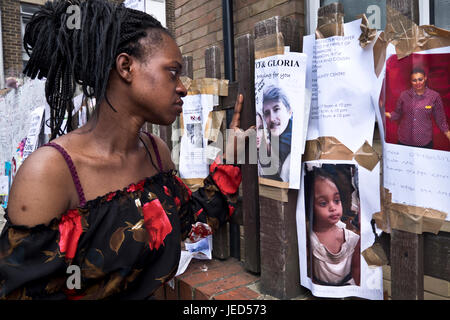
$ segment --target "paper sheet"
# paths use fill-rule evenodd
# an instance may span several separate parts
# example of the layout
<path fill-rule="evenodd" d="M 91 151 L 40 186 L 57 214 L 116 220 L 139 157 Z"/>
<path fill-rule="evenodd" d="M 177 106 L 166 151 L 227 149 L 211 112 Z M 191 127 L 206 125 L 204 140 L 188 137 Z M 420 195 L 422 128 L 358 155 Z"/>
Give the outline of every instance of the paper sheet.
<path fill-rule="evenodd" d="M 257 134 L 258 170 L 259 177 L 286 183 L 290 189 L 299 189 L 299 184 L 301 158 L 305 143 L 305 115 L 308 115 L 308 100 L 305 96 L 306 55 L 302 53 L 286 52 L 281 55 L 274 55 L 255 60 L 255 94 Z"/>

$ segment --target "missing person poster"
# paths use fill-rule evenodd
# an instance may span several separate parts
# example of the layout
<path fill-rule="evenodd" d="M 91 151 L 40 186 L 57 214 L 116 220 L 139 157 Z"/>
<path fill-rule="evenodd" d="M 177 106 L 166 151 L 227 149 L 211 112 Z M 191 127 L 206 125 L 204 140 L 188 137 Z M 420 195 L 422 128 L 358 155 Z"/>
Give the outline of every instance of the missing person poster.
<path fill-rule="evenodd" d="M 218 96 L 210 94 L 190 94 L 183 98 L 183 111 L 182 115 L 183 123 L 183 134 L 181 138 L 180 150 L 179 169 L 180 177 L 185 179 L 206 178 L 209 172 L 209 164 L 207 154 L 208 139 L 205 138 L 204 133 L 209 113 L 213 110 L 214 105 L 218 105 Z"/>
<path fill-rule="evenodd" d="M 261 183 L 295 189 L 299 188 L 300 167 L 305 141 L 304 125 L 305 121 L 305 88 L 306 54 L 293 52 L 284 53 L 255 60 L 255 85 L 256 125 L 257 135 L 256 139 L 258 159 L 258 175 Z"/>
<path fill-rule="evenodd" d="M 377 181 L 379 173 L 366 170 L 353 161 L 326 160 L 308 161 L 303 164 L 301 190 L 297 204 L 297 223 L 299 242 L 300 272 L 301 284 L 310 289 L 313 295 L 321 297 L 346 297 L 350 296 L 361 297 L 368 299 L 383 299 L 382 280 L 382 267 L 372 267 L 367 264 L 361 253 L 373 244 L 375 237 L 371 229 L 370 218 L 379 205 L 374 200 L 373 193 L 362 192 L 363 189 L 372 190 L 380 186 Z"/>
<path fill-rule="evenodd" d="M 355 21 L 344 24 L 344 35 L 320 39 L 315 39 L 314 35 L 304 37 L 304 52 L 308 55 L 306 86 L 312 93 L 311 106 L 304 163 L 302 163 L 301 186 L 297 203 L 297 224 L 301 285 L 309 289 L 314 296 L 339 298 L 352 296 L 370 299 L 383 299 L 382 267 L 368 265 L 362 253 L 374 244 L 375 236 L 371 223 L 373 214 L 380 211 L 380 166 L 379 157 L 372 147 L 375 122 L 375 113 L 370 96 L 376 78 L 373 65 L 373 44 L 362 48 L 359 42 L 361 19 Z"/>
<path fill-rule="evenodd" d="M 373 98 L 377 106 L 377 115 L 383 142 L 384 158 L 384 188 L 389 190 L 392 196 L 392 202 L 409 206 L 432 209 L 440 211 L 432 216 L 439 220 L 450 220 L 450 76 L 450 46 L 412 53 L 402 59 L 398 59 L 394 46 L 390 43 L 387 48 L 385 66 L 378 79 Z"/>

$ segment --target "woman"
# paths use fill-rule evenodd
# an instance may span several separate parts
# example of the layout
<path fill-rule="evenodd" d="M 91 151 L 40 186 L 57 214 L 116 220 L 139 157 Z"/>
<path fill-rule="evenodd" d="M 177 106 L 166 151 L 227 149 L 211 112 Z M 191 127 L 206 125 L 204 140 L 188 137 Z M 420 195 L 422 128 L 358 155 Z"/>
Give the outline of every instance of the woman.
<path fill-rule="evenodd" d="M 175 275 L 180 255 L 180 240 L 186 237 L 195 221 L 207 222 L 215 228 L 235 211 L 240 175 L 238 167 L 213 163 L 204 187 L 193 194 L 176 175 L 168 147 L 160 138 L 140 131 L 145 122 L 161 125 L 170 125 L 181 112 L 186 89 L 180 80 L 182 56 L 174 40 L 158 21 L 149 15 L 101 0 L 76 1 L 81 13 L 81 29 L 66 28 L 68 7 L 75 1 L 56 0 L 47 3 L 32 19 L 25 29 L 24 44 L 31 57 L 23 73 L 31 77 L 46 77 L 46 96 L 52 111 L 51 117 L 52 141 L 31 154 L 20 168 L 10 192 L 10 200 L 6 215 L 7 222 L 0 238 L 0 297 L 8 299 L 101 299 L 106 298 L 129 299 L 147 299 L 160 286 Z M 95 113 L 85 126 L 57 138 L 65 112 L 71 115 L 75 82 L 81 84 L 85 94 L 96 98 L 97 104 Z M 79 266 L 81 273 L 80 284 L 74 287 L 67 285 L 69 265 Z M 231 126 L 237 130 L 243 98 L 240 94 Z"/>
<path fill-rule="evenodd" d="M 410 76 L 411 88 L 401 93 L 394 112 L 385 112 L 386 117 L 391 120 L 400 120 L 398 132 L 398 138 L 399 144 L 433 149 L 433 143 L 432 117 L 434 117 L 436 123 L 439 128 L 447 137 L 450 141 L 450 132 L 443 106 L 442 100 L 437 92 L 428 88 L 426 85 L 427 78 L 425 72 L 422 68 L 414 68 Z"/>

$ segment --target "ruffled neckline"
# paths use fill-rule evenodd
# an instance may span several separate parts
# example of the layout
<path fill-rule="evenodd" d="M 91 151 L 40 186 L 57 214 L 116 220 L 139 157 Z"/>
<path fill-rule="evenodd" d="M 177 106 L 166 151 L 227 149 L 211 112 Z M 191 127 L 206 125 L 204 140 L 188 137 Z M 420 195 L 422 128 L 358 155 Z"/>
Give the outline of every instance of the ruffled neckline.
<path fill-rule="evenodd" d="M 47 229 L 51 229 L 61 221 L 62 217 L 72 210 L 77 210 L 82 212 L 91 210 L 96 208 L 102 204 L 107 203 L 124 195 L 135 193 L 139 190 L 130 190 L 131 186 L 136 186 L 141 184 L 145 187 L 159 179 L 164 176 L 171 177 L 175 176 L 177 173 L 177 171 L 173 169 L 165 171 L 161 171 L 150 177 L 146 177 L 136 182 L 128 184 L 127 186 L 107 193 L 90 200 L 87 200 L 83 206 L 79 206 L 73 209 L 70 209 L 63 213 L 59 216 L 54 218 L 47 224 L 40 224 L 30 227 L 23 225 L 16 225 L 12 224 L 9 218 L 8 213 L 8 208 L 5 209 L 5 213 L 4 217 L 6 222 L 9 226 L 19 230 L 36 231 Z M 107 200 L 108 197 L 112 197 L 111 198 Z"/>

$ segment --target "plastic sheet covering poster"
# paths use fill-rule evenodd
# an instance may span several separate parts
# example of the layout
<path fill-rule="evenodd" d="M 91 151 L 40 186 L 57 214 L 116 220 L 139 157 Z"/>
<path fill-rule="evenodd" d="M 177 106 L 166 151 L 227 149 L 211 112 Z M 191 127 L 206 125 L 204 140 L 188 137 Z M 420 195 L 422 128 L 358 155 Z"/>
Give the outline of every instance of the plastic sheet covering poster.
<path fill-rule="evenodd" d="M 301 285 L 310 289 L 313 295 L 321 297 L 360 297 L 368 299 L 383 299 L 382 267 L 368 265 L 361 253 L 374 244 L 375 236 L 371 224 L 372 215 L 380 211 L 379 184 L 380 167 L 379 158 L 371 146 L 375 122 L 375 112 L 369 96 L 376 78 L 373 66 L 372 45 L 365 48 L 360 47 L 359 40 L 361 19 L 344 24 L 344 35 L 315 40 L 314 35 L 304 37 L 304 51 L 308 56 L 306 87 L 312 90 L 311 111 L 308 132 L 307 143 L 301 178 L 301 185 L 297 205 L 297 224 Z M 364 153 L 365 160 L 358 156 L 363 146 L 368 147 Z M 370 166 L 366 159 L 375 159 Z M 309 150 L 314 146 L 320 145 L 315 151 Z"/>
<path fill-rule="evenodd" d="M 450 47 L 444 47 L 413 53 L 401 59 L 397 58 L 395 47 L 389 43 L 386 54 L 386 62 L 374 89 L 373 98 L 377 106 L 377 115 L 383 142 L 384 164 L 384 188 L 388 189 L 392 196 L 392 202 L 422 208 L 428 208 L 440 211 L 434 218 L 450 221 L 450 71 Z"/>
<path fill-rule="evenodd" d="M 180 177 L 186 179 L 204 178 L 208 176 L 208 171 L 209 167 L 207 155 L 206 153 L 208 142 L 204 135 L 206 123 L 209 113 L 213 110 L 213 106 L 218 104 L 218 96 L 210 94 L 192 94 L 183 98 L 183 134 L 181 138 L 179 168 Z"/>
<path fill-rule="evenodd" d="M 255 91 L 257 136 L 256 141 L 258 160 L 258 175 L 261 183 L 289 188 L 298 189 L 300 185 L 300 173 L 301 157 L 303 153 L 305 140 L 305 114 L 307 114 L 305 99 L 306 54 L 294 52 L 285 52 L 284 54 L 274 55 L 255 60 Z"/>

